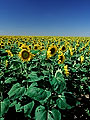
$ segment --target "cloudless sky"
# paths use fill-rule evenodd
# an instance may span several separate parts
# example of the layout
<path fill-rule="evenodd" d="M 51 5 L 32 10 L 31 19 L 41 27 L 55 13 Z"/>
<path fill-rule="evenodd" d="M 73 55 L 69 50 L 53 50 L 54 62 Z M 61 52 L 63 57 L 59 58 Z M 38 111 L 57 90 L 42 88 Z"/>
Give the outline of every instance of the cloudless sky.
<path fill-rule="evenodd" d="M 90 36 L 90 0 L 0 0 L 0 35 L 32 35 L 39 36 Z"/>

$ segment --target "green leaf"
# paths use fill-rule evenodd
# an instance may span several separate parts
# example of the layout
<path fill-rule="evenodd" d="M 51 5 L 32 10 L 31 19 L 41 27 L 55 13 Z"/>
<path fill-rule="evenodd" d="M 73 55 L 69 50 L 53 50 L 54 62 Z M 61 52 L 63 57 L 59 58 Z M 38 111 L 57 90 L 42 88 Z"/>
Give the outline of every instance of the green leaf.
<path fill-rule="evenodd" d="M 89 79 L 86 77 L 84 77 L 80 80 L 83 82 L 87 81 Z"/>
<path fill-rule="evenodd" d="M 8 98 L 4 99 L 0 104 L 0 117 L 4 115 L 6 112 L 7 114 L 7 110 L 8 112 L 10 102 Z"/>
<path fill-rule="evenodd" d="M 28 80 L 26 81 L 30 82 L 41 81 L 39 80 L 43 79 L 45 78 L 43 76 L 37 77 L 37 72 L 30 72 L 32 73 L 28 75 Z"/>
<path fill-rule="evenodd" d="M 65 96 L 61 95 L 60 95 L 58 99 L 56 100 L 57 106 L 61 109 L 71 109 L 71 106 L 66 103 L 66 101 Z"/>
<path fill-rule="evenodd" d="M 15 106 L 16 103 L 17 105 L 17 101 L 16 100 L 14 101 L 8 106 L 11 107 Z"/>
<path fill-rule="evenodd" d="M 30 86 L 25 94 L 26 95 L 33 99 L 38 101 L 42 103 L 45 103 L 50 96 L 51 96 L 51 92 L 46 90 L 40 89 L 42 88 L 32 87 Z"/>
<path fill-rule="evenodd" d="M 45 107 L 40 105 L 40 106 L 37 107 L 35 111 L 35 120 L 47 120 L 47 110 L 46 112 Z"/>
<path fill-rule="evenodd" d="M 19 83 L 17 83 L 15 84 L 14 84 L 8 93 L 9 97 L 13 96 L 15 93 L 15 91 L 16 93 L 21 86 Z"/>
<path fill-rule="evenodd" d="M 61 120 L 61 112 L 60 114 L 59 110 L 55 109 L 52 109 L 52 110 L 48 112 L 48 120 Z"/>
<path fill-rule="evenodd" d="M 17 112 L 21 112 L 22 111 L 21 108 L 21 104 L 19 103 L 17 104 L 15 104 L 16 113 Z"/>
<path fill-rule="evenodd" d="M 90 86 L 88 86 L 89 91 L 90 93 Z"/>
<path fill-rule="evenodd" d="M 80 68 L 80 64 L 79 63 L 74 65 L 77 66 L 75 67 Z"/>
<path fill-rule="evenodd" d="M 33 54 L 36 54 L 40 51 L 38 50 L 31 50 L 30 52 Z"/>
<path fill-rule="evenodd" d="M 14 77 L 8 77 L 10 78 L 6 77 L 5 83 L 10 83 L 14 81 L 16 81 L 18 80 Z"/>
<path fill-rule="evenodd" d="M 4 120 L 4 118 L 0 118 L 0 120 Z"/>
<path fill-rule="evenodd" d="M 65 81 L 63 77 L 56 77 L 58 78 L 54 77 L 50 80 L 50 84 L 51 84 L 53 88 L 56 93 L 60 94 L 65 90 L 66 86 L 66 85 Z"/>
<path fill-rule="evenodd" d="M 46 58 L 46 50 L 44 50 L 44 52 L 43 50 L 39 56 L 40 61 L 41 60 L 45 60 Z"/>
<path fill-rule="evenodd" d="M 43 70 L 42 72 L 45 76 L 48 75 L 49 75 L 49 71 Z"/>
<path fill-rule="evenodd" d="M 59 81 L 65 82 L 65 80 L 63 74 L 57 71 L 56 70 L 55 76 L 58 82 Z"/>
<path fill-rule="evenodd" d="M 71 68 L 71 69 L 74 74 L 77 70 L 75 68 Z"/>
<path fill-rule="evenodd" d="M 86 68 L 81 68 L 79 69 L 83 72 L 87 72 Z"/>
<path fill-rule="evenodd" d="M 15 99 L 22 96 L 23 95 L 25 91 L 25 87 L 19 87 L 22 86 L 18 83 L 16 83 L 16 84 L 12 86 L 12 87 L 8 93 L 9 97 L 13 99 Z"/>
<path fill-rule="evenodd" d="M 24 105 L 24 110 L 25 116 L 31 117 L 30 116 L 30 114 L 34 106 L 34 101 L 33 101 L 28 104 Z"/>

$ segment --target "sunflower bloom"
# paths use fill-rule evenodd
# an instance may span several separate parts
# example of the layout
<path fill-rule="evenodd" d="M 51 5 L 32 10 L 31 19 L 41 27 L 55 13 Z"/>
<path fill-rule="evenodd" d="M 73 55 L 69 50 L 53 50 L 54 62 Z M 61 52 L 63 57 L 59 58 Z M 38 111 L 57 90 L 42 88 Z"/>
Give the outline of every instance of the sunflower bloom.
<path fill-rule="evenodd" d="M 52 45 L 48 48 L 47 53 L 47 59 L 55 55 L 57 51 L 57 47 L 54 45 Z"/>
<path fill-rule="evenodd" d="M 64 67 L 64 72 L 66 75 L 67 77 L 69 75 L 68 66 L 66 64 Z"/>
<path fill-rule="evenodd" d="M 64 45 L 63 44 L 61 48 L 59 48 L 59 51 L 61 51 L 65 52 L 66 50 L 66 46 Z"/>
<path fill-rule="evenodd" d="M 84 61 L 84 57 L 82 56 L 80 57 L 81 63 Z"/>
<path fill-rule="evenodd" d="M 6 67 L 8 66 L 8 60 L 5 61 Z"/>
<path fill-rule="evenodd" d="M 85 45 L 84 47 L 80 48 L 79 52 L 80 52 L 85 50 Z"/>
<path fill-rule="evenodd" d="M 77 46 L 75 46 L 74 50 L 75 48 L 75 52 L 76 52 Z"/>
<path fill-rule="evenodd" d="M 6 52 L 7 52 L 9 56 L 13 57 L 13 55 L 11 51 L 10 50 L 6 50 Z"/>
<path fill-rule="evenodd" d="M 39 44 L 35 44 L 34 46 L 34 50 L 39 50 Z"/>
<path fill-rule="evenodd" d="M 23 49 L 19 52 L 19 56 L 20 58 L 23 62 L 26 61 L 30 61 L 31 60 L 33 56 L 28 50 L 24 49 Z"/>
<path fill-rule="evenodd" d="M 65 57 L 63 53 L 60 54 L 62 55 L 58 55 L 58 64 L 60 64 L 64 63 Z"/>
<path fill-rule="evenodd" d="M 29 46 L 28 46 L 24 44 L 22 44 L 20 48 L 23 49 L 29 50 Z"/>
<path fill-rule="evenodd" d="M 73 47 L 69 47 L 70 55 L 72 56 L 73 55 L 72 48 Z"/>

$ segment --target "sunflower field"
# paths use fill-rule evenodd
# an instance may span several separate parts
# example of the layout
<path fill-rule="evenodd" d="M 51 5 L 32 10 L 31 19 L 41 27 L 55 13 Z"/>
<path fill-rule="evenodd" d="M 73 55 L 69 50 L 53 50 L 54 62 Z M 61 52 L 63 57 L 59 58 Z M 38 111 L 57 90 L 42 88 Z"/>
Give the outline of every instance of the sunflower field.
<path fill-rule="evenodd" d="M 90 118 L 90 37 L 80 37 L 48 36 L 0 36 L 0 120 L 89 120 Z"/>

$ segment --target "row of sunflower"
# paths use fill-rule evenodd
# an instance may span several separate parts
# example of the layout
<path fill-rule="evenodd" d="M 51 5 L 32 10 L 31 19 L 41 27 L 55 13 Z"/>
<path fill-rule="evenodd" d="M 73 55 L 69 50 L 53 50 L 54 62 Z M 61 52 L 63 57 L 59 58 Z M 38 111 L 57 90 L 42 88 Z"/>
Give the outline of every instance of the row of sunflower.
<path fill-rule="evenodd" d="M 13 57 L 13 55 L 17 55 L 23 62 L 25 61 L 27 62 L 31 60 L 35 57 L 35 54 L 32 54 L 31 50 L 39 51 L 39 53 L 44 50 L 48 51 L 46 53 L 46 59 L 50 59 L 51 58 L 57 54 L 57 60 L 58 64 L 63 64 L 66 59 L 67 59 L 67 52 L 68 54 L 68 58 L 70 58 L 74 55 L 77 56 L 79 52 L 80 56 L 80 62 L 82 63 L 84 60 L 84 56 L 89 56 L 90 54 L 90 38 L 86 37 L 87 38 L 83 37 L 55 37 L 45 36 L 47 37 L 41 36 L 43 37 L 39 36 L 38 37 L 32 36 L 0 36 L 0 47 L 1 49 L 5 49 L 9 56 Z M 8 62 L 9 61 L 5 62 L 8 63 Z"/>
<path fill-rule="evenodd" d="M 30 36 L 32 37 L 26 36 L 21 37 L 23 36 L 0 36 L 0 48 L 5 49 L 3 48 L 8 49 L 5 47 L 9 46 L 9 49 L 13 48 L 15 44 L 16 44 L 19 48 L 24 49 L 32 50 L 30 49 L 39 50 L 41 51 L 47 49 L 47 58 L 51 57 L 49 56 L 54 56 L 57 51 L 60 52 L 67 52 L 65 51 L 69 49 L 71 55 L 73 55 L 73 51 L 74 52 L 80 51 L 78 52 L 84 51 L 85 47 L 86 48 L 90 49 L 89 45 L 90 41 L 90 38 L 86 38 L 82 37 L 81 38 L 77 37 L 43 37 L 37 36 L 39 37 Z M 52 52 L 49 52 L 50 51 Z"/>
<path fill-rule="evenodd" d="M 29 119 L 35 119 L 40 120 L 40 116 L 42 118 L 41 120 L 45 117 L 45 113 L 49 113 L 50 119 L 55 120 L 61 120 L 61 112 L 62 114 L 62 119 L 64 119 L 65 115 L 67 120 L 67 109 L 71 109 L 72 107 L 79 106 L 80 102 L 79 104 L 78 98 L 80 98 L 82 94 L 89 97 L 87 99 L 87 104 L 89 100 L 89 104 L 90 103 L 89 95 L 90 89 L 90 75 L 89 77 L 90 71 L 90 37 L 67 37 L 61 36 L 63 37 L 55 36 L 0 36 L 0 75 L 2 86 L 2 88 L 0 92 L 2 93 L 2 98 L 1 96 L 3 106 L 6 106 L 5 109 L 2 109 L 2 117 L 5 117 L 5 115 L 10 107 L 15 106 L 16 111 L 24 111 L 25 116 Z M 84 109 L 84 113 L 86 114 L 89 105 L 88 103 L 87 108 Z M 31 109 L 33 108 L 34 106 L 36 110 Z M 73 113 L 71 110 L 69 114 Z M 66 102 L 69 101 L 69 103 Z M 41 108 L 41 113 L 40 111 Z"/>
<path fill-rule="evenodd" d="M 88 57 L 90 53 L 90 38 L 88 37 L 60 37 L 40 36 L 37 37 L 33 36 L 0 36 L 0 47 L 1 49 L 5 49 L 8 54 L 9 55 L 13 57 L 13 53 L 12 53 L 14 48 L 17 47 L 15 48 L 19 49 L 19 52 L 16 53 L 20 59 L 24 62 L 25 61 L 29 61 L 36 55 L 29 52 L 32 50 L 39 50 L 39 52 L 44 51 L 42 50 L 47 50 L 47 58 L 45 59 L 49 59 L 50 58 L 56 54 L 58 54 L 58 64 L 60 64 L 64 63 L 66 53 L 69 52 L 70 54 L 70 56 L 77 55 L 79 53 L 81 54 L 80 58 L 81 64 L 84 60 L 84 56 L 86 54 Z M 84 53 L 85 49 L 86 50 L 85 54 Z"/>

